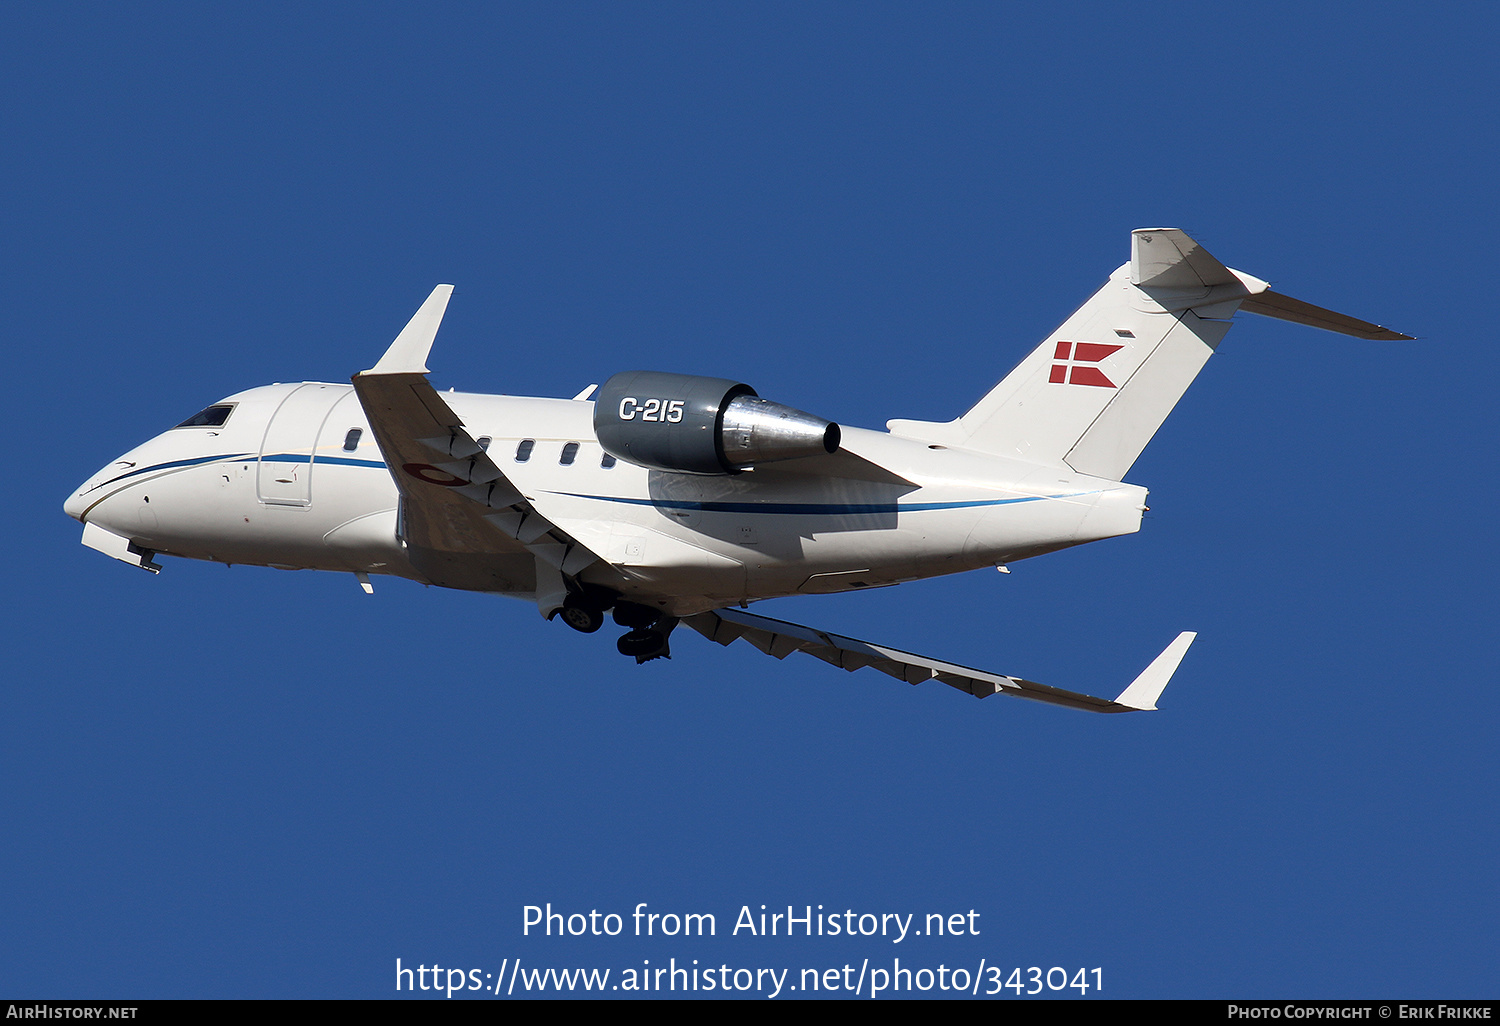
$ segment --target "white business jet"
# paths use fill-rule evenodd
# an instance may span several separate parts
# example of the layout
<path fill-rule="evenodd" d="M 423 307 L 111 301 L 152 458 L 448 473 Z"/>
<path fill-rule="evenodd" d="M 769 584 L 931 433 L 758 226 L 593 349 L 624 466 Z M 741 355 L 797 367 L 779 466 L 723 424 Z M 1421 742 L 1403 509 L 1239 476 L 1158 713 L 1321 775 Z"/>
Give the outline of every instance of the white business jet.
<path fill-rule="evenodd" d="M 921 656 L 742 611 L 755 600 L 800 594 L 844 592 L 988 567 L 1139 530 L 1148 491 L 1121 479 L 1220 342 L 1238 309 L 1371 339 L 1409 337 L 1281 295 L 1264 281 L 1225 266 L 1179 229 L 1135 230 L 1130 262 L 969 411 L 951 422 L 889 420 L 886 432 L 841 426 L 765 399 L 736 381 L 648 371 L 623 372 L 569 400 L 436 392 L 425 365 L 453 286 L 437 287 L 374 367 L 343 384 L 312 382 L 259 387 L 227 397 L 101 469 L 66 501 L 65 511 L 84 524 L 83 544 L 155 573 L 158 554 L 220 562 L 349 572 L 368 593 L 372 575 L 395 575 L 428 584 L 519 597 L 581 632 L 596 632 L 612 609 L 621 653 L 642 662 L 668 654 L 668 635 L 681 623 L 725 646 L 740 638 L 778 659 L 800 650 L 848 670 L 870 667 L 913 684 L 934 679 L 979 697 L 1002 693 L 1103 713 L 1151 709 L 1195 636 L 1183 632 L 1113 701 Z"/>

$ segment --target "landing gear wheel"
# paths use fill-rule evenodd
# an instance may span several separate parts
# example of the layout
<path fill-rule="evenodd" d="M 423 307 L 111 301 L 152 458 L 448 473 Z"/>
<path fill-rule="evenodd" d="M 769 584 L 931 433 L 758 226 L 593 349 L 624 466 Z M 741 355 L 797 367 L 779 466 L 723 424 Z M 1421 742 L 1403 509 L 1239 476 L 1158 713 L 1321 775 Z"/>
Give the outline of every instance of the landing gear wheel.
<path fill-rule="evenodd" d="M 634 631 L 641 631 L 654 625 L 663 615 L 660 610 L 632 602 L 621 601 L 614 604 L 613 619 L 617 625 L 630 628 Z"/>
<path fill-rule="evenodd" d="M 578 601 L 571 595 L 565 602 L 560 612 L 561 619 L 569 626 L 582 633 L 593 633 L 599 630 L 604 622 L 604 612 L 598 607 Z"/>
<path fill-rule="evenodd" d="M 636 658 L 639 664 L 658 657 L 669 656 L 666 634 L 657 630 L 641 629 L 631 631 L 621 637 L 617 643 L 618 651 L 623 655 Z"/>

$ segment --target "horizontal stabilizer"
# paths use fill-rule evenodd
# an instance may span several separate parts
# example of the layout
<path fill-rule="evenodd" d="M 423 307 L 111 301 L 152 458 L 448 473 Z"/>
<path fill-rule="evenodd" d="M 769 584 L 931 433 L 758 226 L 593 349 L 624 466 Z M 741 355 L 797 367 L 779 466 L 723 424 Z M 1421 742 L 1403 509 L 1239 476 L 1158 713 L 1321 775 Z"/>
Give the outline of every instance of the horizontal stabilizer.
<path fill-rule="evenodd" d="M 979 698 L 1002 693 L 1088 711 L 1114 713 L 1155 709 L 1155 703 L 1194 638 L 1194 633 L 1181 633 L 1115 701 L 1069 691 L 1010 676 L 991 673 L 733 609 L 722 609 L 683 617 L 681 621 L 722 646 L 742 638 L 765 653 L 780 659 L 800 650 L 848 671 L 870 667 L 914 685 L 933 679 Z"/>
<path fill-rule="evenodd" d="M 1267 289 L 1242 301 L 1240 309 L 1247 312 L 1294 322 L 1374 341 L 1411 341 L 1412 337 L 1369 322 L 1322 308 Z"/>

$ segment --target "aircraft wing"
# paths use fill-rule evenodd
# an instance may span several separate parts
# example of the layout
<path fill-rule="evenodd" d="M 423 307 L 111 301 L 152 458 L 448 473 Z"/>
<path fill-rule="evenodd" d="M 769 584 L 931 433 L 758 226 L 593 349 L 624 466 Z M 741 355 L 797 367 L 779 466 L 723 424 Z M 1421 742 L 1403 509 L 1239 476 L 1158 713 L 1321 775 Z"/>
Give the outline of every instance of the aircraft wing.
<path fill-rule="evenodd" d="M 352 382 L 403 502 L 403 535 L 409 547 L 421 550 L 413 561 L 426 576 L 461 574 L 463 561 L 450 558 L 445 554 L 526 554 L 564 574 L 574 574 L 600 558 L 539 513 L 482 448 L 427 379 L 426 361 L 453 286 L 439 285 L 373 369 L 354 375 Z"/>
<path fill-rule="evenodd" d="M 1113 713 L 1156 709 L 1155 703 L 1197 634 L 1183 631 L 1114 701 L 1056 688 L 1015 677 L 990 673 L 733 609 L 722 609 L 682 617 L 681 622 L 725 647 L 740 637 L 766 653 L 780 659 L 800 650 L 851 672 L 867 666 L 914 685 L 934 679 L 980 698 L 1002 693 L 1094 712 Z"/>

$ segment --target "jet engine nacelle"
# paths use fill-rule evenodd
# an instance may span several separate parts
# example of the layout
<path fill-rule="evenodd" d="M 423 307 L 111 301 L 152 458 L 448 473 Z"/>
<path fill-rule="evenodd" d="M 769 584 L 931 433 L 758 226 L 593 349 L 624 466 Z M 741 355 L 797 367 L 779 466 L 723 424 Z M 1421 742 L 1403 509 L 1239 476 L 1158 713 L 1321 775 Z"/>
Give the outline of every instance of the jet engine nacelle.
<path fill-rule="evenodd" d="M 841 434 L 838 425 L 790 407 L 760 399 L 752 387 L 732 380 L 649 371 L 617 373 L 604 384 L 595 398 L 594 429 L 604 450 L 614 456 L 645 467 L 675 472 L 713 475 L 732 474 L 755 465 L 834 452 L 839 448 Z"/>

